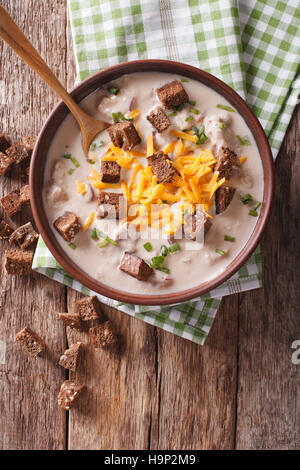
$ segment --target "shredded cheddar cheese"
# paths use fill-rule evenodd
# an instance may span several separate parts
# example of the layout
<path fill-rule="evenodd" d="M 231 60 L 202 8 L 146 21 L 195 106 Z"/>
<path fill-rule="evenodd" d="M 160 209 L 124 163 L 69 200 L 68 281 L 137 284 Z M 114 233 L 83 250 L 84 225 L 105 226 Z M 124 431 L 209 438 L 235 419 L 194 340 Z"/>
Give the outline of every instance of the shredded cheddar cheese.
<path fill-rule="evenodd" d="M 145 157 L 146 155 L 146 153 L 141 151 L 132 150 L 127 154 L 134 157 Z"/>
<path fill-rule="evenodd" d="M 77 180 L 77 193 L 81 195 L 84 195 L 86 192 L 85 184 L 80 180 Z"/>
<path fill-rule="evenodd" d="M 90 226 L 93 221 L 95 213 L 93 212 L 91 212 L 82 228 L 83 231 L 86 231 L 89 226 Z"/>
<path fill-rule="evenodd" d="M 102 159 L 104 161 L 117 161 L 121 158 L 119 156 L 107 155 L 107 154 L 103 156 Z"/>
<path fill-rule="evenodd" d="M 243 164 L 247 161 L 247 157 L 245 156 L 241 156 L 240 159 L 239 158 L 241 164 Z"/>
<path fill-rule="evenodd" d="M 147 155 L 148 157 L 153 155 L 154 151 L 154 149 L 153 136 L 151 135 L 147 137 Z"/>
<path fill-rule="evenodd" d="M 133 157 L 130 158 L 126 157 L 122 157 L 117 160 L 117 163 L 123 168 L 127 169 L 127 170 L 131 169 L 132 164 L 133 160 Z"/>
<path fill-rule="evenodd" d="M 130 201 L 130 193 L 127 185 L 126 182 L 122 181 L 121 184 L 121 186 L 122 192 L 124 196 L 127 201 Z"/>
<path fill-rule="evenodd" d="M 119 188 L 127 202 L 129 208 L 129 213 L 123 222 L 131 224 L 139 231 L 149 226 L 156 228 L 163 227 L 164 233 L 172 234 L 178 231 L 184 223 L 184 214 L 187 209 L 191 215 L 195 212 L 198 204 L 202 205 L 202 209 L 207 216 L 211 217 L 209 213 L 210 208 L 213 203 L 213 196 L 219 187 L 225 182 L 225 178 L 220 178 L 219 172 L 214 170 L 216 159 L 210 150 L 196 147 L 198 137 L 189 131 L 185 132 L 172 130 L 170 132 L 176 139 L 170 142 L 163 150 L 166 155 L 172 153 L 171 163 L 178 173 L 168 183 L 159 183 L 150 166 L 139 161 L 139 157 L 151 156 L 155 152 L 153 136 L 149 135 L 146 140 L 146 151 L 132 150 L 127 152 L 115 146 L 111 143 L 102 156 L 102 161 L 116 161 L 122 168 L 124 172 L 124 178 L 120 184 L 102 183 L 100 172 L 90 166 L 90 173 L 87 179 L 98 191 L 108 188 L 112 189 Z M 135 109 L 128 114 L 131 119 L 135 119 L 135 127 L 142 138 L 142 136 L 138 128 L 138 121 L 140 113 L 139 109 Z M 86 190 L 83 181 L 77 181 L 77 190 L 78 194 L 84 194 Z M 91 225 L 95 213 L 91 213 L 81 230 L 85 230 Z M 130 212 L 134 205 L 138 206 L 134 214 Z M 240 163 L 246 162 L 246 157 L 240 157 Z"/>
<path fill-rule="evenodd" d="M 199 138 L 195 135 L 191 135 L 185 132 L 173 130 L 171 130 L 171 134 L 176 137 L 196 143 L 198 139 Z"/>
<path fill-rule="evenodd" d="M 140 110 L 136 109 L 135 109 L 131 111 L 129 115 L 129 118 L 132 119 L 133 119 L 139 116 L 140 114 Z"/>
<path fill-rule="evenodd" d="M 177 141 L 175 140 L 173 141 L 164 148 L 163 152 L 166 154 L 167 154 L 174 151 L 175 146 Z"/>
<path fill-rule="evenodd" d="M 129 189 L 132 189 L 133 184 L 136 176 L 138 172 L 142 169 L 142 167 L 139 162 L 138 162 L 134 164 L 131 173 L 129 183 Z"/>
<path fill-rule="evenodd" d="M 184 152 L 185 151 L 185 147 L 183 143 L 182 139 L 179 139 L 176 143 L 174 148 L 174 152 L 177 157 L 181 156 Z"/>

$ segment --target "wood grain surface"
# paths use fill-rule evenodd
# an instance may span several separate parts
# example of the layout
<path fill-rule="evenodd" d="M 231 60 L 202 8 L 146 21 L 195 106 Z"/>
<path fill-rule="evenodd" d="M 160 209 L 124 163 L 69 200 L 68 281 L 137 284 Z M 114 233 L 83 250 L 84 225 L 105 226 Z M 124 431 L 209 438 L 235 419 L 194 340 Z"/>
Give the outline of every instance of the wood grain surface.
<path fill-rule="evenodd" d="M 298 278 L 300 259 L 299 241 L 300 173 L 299 128 L 300 112 L 299 108 L 293 118 L 276 164 L 276 194 L 271 219 L 262 243 L 264 270 L 264 285 L 262 289 L 224 298 L 205 346 L 200 346 L 153 327 L 113 309 L 103 306 L 103 314 L 114 322 L 119 338 L 118 344 L 107 350 L 95 350 L 89 346 L 87 334 L 64 328 L 51 312 L 73 310 L 79 294 L 38 274 L 21 278 L 8 276 L 1 270 L 0 303 L 0 339 L 6 346 L 5 362 L 0 365 L 0 449 L 295 449 L 300 447 L 300 417 L 299 394 L 300 365 L 291 363 L 291 343 L 300 337 L 299 309 L 300 293 Z M 24 134 L 38 131 L 58 99 L 45 84 L 27 68 L 1 40 L 0 49 L 0 129 L 15 141 Z M 7 9 L 64 85 L 71 90 L 75 79 L 75 67 L 71 34 L 65 0 L 2 0 L 1 4 Z M 88 386 L 77 407 L 68 412 L 61 411 L 57 404 L 57 393 L 68 372 L 56 365 L 58 358 L 67 345 L 76 340 L 84 341 L 83 361 L 73 377 Z M 15 333 L 28 324 L 46 340 L 47 350 L 44 356 L 33 360 L 27 358 L 14 342 Z M 1 195 L 23 184 L 18 175 L 13 173 L 12 178 L 1 177 Z M 28 213 L 14 219 L 15 225 L 30 218 Z M 2 259 L 7 242 L 0 245 Z"/>

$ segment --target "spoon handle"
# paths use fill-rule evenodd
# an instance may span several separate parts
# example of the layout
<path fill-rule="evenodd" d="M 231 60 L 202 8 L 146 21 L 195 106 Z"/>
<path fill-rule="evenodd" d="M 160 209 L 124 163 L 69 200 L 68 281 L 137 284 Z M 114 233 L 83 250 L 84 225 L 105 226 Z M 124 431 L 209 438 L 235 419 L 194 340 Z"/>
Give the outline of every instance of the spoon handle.
<path fill-rule="evenodd" d="M 9 45 L 29 66 L 31 68 L 55 91 L 68 107 L 78 122 L 81 128 L 82 117 L 86 114 L 76 103 L 46 64 L 33 46 L 13 20 L 6 10 L 0 5 L 0 37 L 9 44 Z"/>

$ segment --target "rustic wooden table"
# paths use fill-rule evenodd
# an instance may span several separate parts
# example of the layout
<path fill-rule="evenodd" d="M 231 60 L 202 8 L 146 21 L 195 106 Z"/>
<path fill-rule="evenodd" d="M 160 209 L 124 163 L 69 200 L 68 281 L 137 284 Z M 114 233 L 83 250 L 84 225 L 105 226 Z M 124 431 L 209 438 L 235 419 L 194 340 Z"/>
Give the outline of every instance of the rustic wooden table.
<path fill-rule="evenodd" d="M 57 357 L 71 340 L 61 323 L 55 320 L 52 311 L 64 311 L 73 307 L 79 294 L 38 274 L 23 278 L 7 276 L 2 269 L 1 276 L 0 313 L 0 340 L 6 344 L 6 357 L 0 367 L 0 448 L 5 449 L 295 449 L 300 447 L 300 412 L 299 395 L 300 365 L 292 364 L 292 342 L 300 337 L 299 309 L 300 293 L 298 278 L 300 262 L 299 236 L 300 178 L 300 108 L 293 117 L 276 163 L 276 192 L 271 219 L 262 242 L 264 285 L 262 289 L 228 297 L 224 299 L 205 346 L 201 347 L 107 307 L 102 308 L 114 322 L 122 339 L 120 347 L 112 353 L 89 351 L 75 378 L 87 384 L 88 390 L 77 408 L 66 414 L 57 406 L 57 392 L 66 375 L 65 370 L 57 366 Z M 58 100 L 47 86 L 19 60 L 9 48 L 0 40 L 0 128 L 14 140 L 25 134 L 37 132 Z M 2 0 L 2 5 L 7 8 L 65 86 L 71 90 L 75 77 L 75 70 L 71 36 L 65 0 L 38 1 L 34 0 Z M 44 336 L 48 346 L 47 357 L 29 360 L 15 344 L 15 333 L 28 324 Z M 19 179 L 1 177 L 1 195 L 22 184 Z M 4 241 L 0 247 L 2 254 L 7 245 Z"/>

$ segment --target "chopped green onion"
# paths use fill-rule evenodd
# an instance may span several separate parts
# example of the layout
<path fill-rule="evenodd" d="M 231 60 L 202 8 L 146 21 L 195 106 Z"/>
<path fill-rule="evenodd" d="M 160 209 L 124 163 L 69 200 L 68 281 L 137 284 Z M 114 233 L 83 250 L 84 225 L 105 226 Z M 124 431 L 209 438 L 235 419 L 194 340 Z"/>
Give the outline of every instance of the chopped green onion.
<path fill-rule="evenodd" d="M 170 273 L 170 269 L 167 268 L 162 266 L 159 266 L 154 269 L 156 269 L 163 272 L 168 274 Z"/>
<path fill-rule="evenodd" d="M 201 125 L 199 129 L 197 127 L 193 126 L 192 125 L 191 129 L 198 138 L 196 144 L 199 145 L 203 144 L 208 139 L 204 132 L 205 132 L 205 129 L 203 125 Z"/>
<path fill-rule="evenodd" d="M 114 240 L 110 238 L 107 234 L 100 230 L 97 230 L 98 237 L 99 236 L 103 238 L 103 239 L 112 244 L 116 246 L 118 245 L 117 241 Z"/>
<path fill-rule="evenodd" d="M 91 233 L 91 238 L 95 240 L 98 240 L 99 239 L 98 234 L 98 232 L 96 228 L 94 228 Z"/>
<path fill-rule="evenodd" d="M 112 239 L 106 234 L 102 231 L 95 228 L 94 228 L 91 233 L 91 238 L 98 241 L 99 237 L 103 238 L 99 245 L 101 247 L 108 243 L 110 243 L 116 246 L 118 245 L 117 241 L 116 241 Z M 103 243 L 104 242 L 106 243 Z"/>
<path fill-rule="evenodd" d="M 101 248 L 105 246 L 108 242 L 108 240 L 104 239 L 98 244 L 99 249 L 100 248 Z"/>
<path fill-rule="evenodd" d="M 250 210 L 249 211 L 249 215 L 254 216 L 252 217 L 257 217 L 258 215 L 257 211 L 252 209 Z"/>
<path fill-rule="evenodd" d="M 71 243 L 68 244 L 71 249 L 75 250 L 77 248 L 75 244 L 71 242 Z"/>
<path fill-rule="evenodd" d="M 165 257 L 163 256 L 156 256 L 152 258 L 151 263 L 152 263 L 154 267 L 159 265 L 163 264 L 163 263 L 165 259 Z"/>
<path fill-rule="evenodd" d="M 78 168 L 80 167 L 80 164 L 76 158 L 71 156 L 71 160 L 75 167 Z"/>
<path fill-rule="evenodd" d="M 172 117 L 177 115 L 177 113 L 175 110 L 174 112 L 168 113 L 168 117 Z"/>
<path fill-rule="evenodd" d="M 223 122 L 221 122 L 219 126 L 221 129 L 225 129 L 226 128 L 226 124 Z"/>
<path fill-rule="evenodd" d="M 94 161 L 96 160 L 90 159 L 87 161 L 91 164 L 95 164 L 96 162 Z"/>
<path fill-rule="evenodd" d="M 93 142 L 90 146 L 89 150 L 92 151 L 96 150 L 95 149 L 104 145 L 104 142 L 102 140 L 98 140 L 100 141 Z"/>
<path fill-rule="evenodd" d="M 262 203 L 260 202 L 256 202 L 256 203 L 253 208 L 255 210 L 259 208 L 260 207 Z"/>
<path fill-rule="evenodd" d="M 181 104 L 176 107 L 176 111 L 180 111 L 184 108 L 184 104 Z"/>
<path fill-rule="evenodd" d="M 169 247 L 169 251 L 172 253 L 173 253 L 180 250 L 180 246 L 179 243 L 175 243 L 173 244 Z"/>
<path fill-rule="evenodd" d="M 225 241 L 234 242 L 236 241 L 235 237 L 230 236 L 228 235 L 224 235 L 224 239 Z"/>
<path fill-rule="evenodd" d="M 118 242 L 110 238 L 111 237 L 106 237 L 105 240 L 115 246 L 118 246 Z"/>
<path fill-rule="evenodd" d="M 201 134 L 205 131 L 205 128 L 203 124 L 202 123 L 198 129 L 198 133 Z"/>
<path fill-rule="evenodd" d="M 250 203 L 253 199 L 251 194 L 247 194 L 245 195 L 240 198 L 242 203 L 245 205 L 249 204 L 249 201 Z"/>
<path fill-rule="evenodd" d="M 188 101 L 188 102 L 191 106 L 195 106 L 196 105 L 196 101 L 192 100 Z"/>
<path fill-rule="evenodd" d="M 80 164 L 76 158 L 72 156 L 73 155 L 69 153 L 67 154 L 62 155 L 63 158 L 71 160 L 73 164 L 74 164 L 76 168 L 79 168 L 80 166 Z"/>
<path fill-rule="evenodd" d="M 68 174 L 71 175 L 74 173 L 75 169 L 76 168 L 72 168 L 68 170 Z"/>
<path fill-rule="evenodd" d="M 251 144 L 251 143 L 248 137 L 246 136 L 242 137 L 238 135 L 236 135 L 237 139 L 238 139 L 241 146 L 250 146 Z"/>
<path fill-rule="evenodd" d="M 216 251 L 219 255 L 223 256 L 226 255 L 226 252 L 220 249 L 216 249 Z"/>
<path fill-rule="evenodd" d="M 219 104 L 215 107 L 231 112 L 235 112 L 235 108 L 234 110 L 233 108 L 226 105 Z"/>
<path fill-rule="evenodd" d="M 188 82 L 190 81 L 186 78 L 181 77 L 183 78 L 179 79 L 181 80 L 181 82 L 185 83 L 183 82 Z"/>
<path fill-rule="evenodd" d="M 199 136 L 197 144 L 201 144 L 205 143 L 208 139 L 208 137 L 203 133 Z"/>
<path fill-rule="evenodd" d="M 169 273 L 170 271 L 169 269 L 163 266 L 164 260 L 165 260 L 165 256 L 156 256 L 152 258 L 150 266 L 155 269 L 158 270 L 163 271 L 161 272 Z"/>
<path fill-rule="evenodd" d="M 118 94 L 120 90 L 119 88 L 114 86 L 111 86 L 106 90 L 110 91 L 108 92 L 114 95 L 117 95 Z"/>
<path fill-rule="evenodd" d="M 185 120 L 186 122 L 194 120 L 194 117 L 192 116 L 188 116 Z"/>
<path fill-rule="evenodd" d="M 112 116 L 114 123 L 118 123 L 119 122 L 119 118 L 118 113 L 112 113 Z"/>
<path fill-rule="evenodd" d="M 190 108 L 189 111 L 190 112 L 193 114 L 197 115 L 201 112 L 197 109 L 195 108 Z"/>
<path fill-rule="evenodd" d="M 153 248 L 152 247 L 151 243 L 149 242 L 147 242 L 143 245 L 146 251 L 151 252 Z"/>
<path fill-rule="evenodd" d="M 164 245 L 162 245 L 160 249 L 160 251 L 161 255 L 165 257 L 166 256 L 167 256 L 169 251 L 167 247 Z"/>

